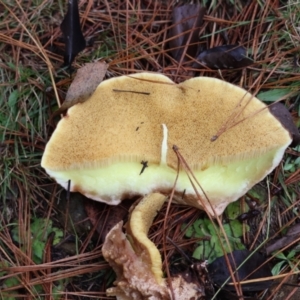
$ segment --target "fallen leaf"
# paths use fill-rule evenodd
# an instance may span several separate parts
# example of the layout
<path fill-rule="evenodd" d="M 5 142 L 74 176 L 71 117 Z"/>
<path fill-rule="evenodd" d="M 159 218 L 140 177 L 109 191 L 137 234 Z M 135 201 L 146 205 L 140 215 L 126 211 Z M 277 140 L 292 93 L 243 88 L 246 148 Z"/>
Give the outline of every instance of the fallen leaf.
<path fill-rule="evenodd" d="M 60 27 L 65 39 L 65 46 L 64 65 L 70 67 L 76 55 L 86 47 L 86 43 L 81 30 L 80 21 L 79 15 L 78 4 L 77 0 L 68 0 L 68 10 L 63 21 L 62 22 Z"/>
<path fill-rule="evenodd" d="M 103 257 L 110 265 L 116 274 L 116 279 L 114 282 L 114 286 L 106 290 L 107 296 L 117 296 L 118 299 L 148 299 L 151 295 L 151 299 L 170 299 L 168 287 L 163 280 L 163 284 L 158 283 L 152 271 L 150 262 L 147 255 L 140 255 L 136 253 L 134 248 L 125 235 L 122 230 L 123 222 L 121 221 L 111 229 L 111 230 L 107 235 L 102 248 Z"/>
<path fill-rule="evenodd" d="M 284 128 L 289 131 L 290 135 L 293 140 L 292 144 L 290 146 L 292 147 L 296 147 L 299 143 L 300 145 L 300 135 L 297 127 L 294 123 L 291 115 L 289 111 L 284 104 L 280 103 L 281 102 L 276 102 L 269 106 L 269 109 L 272 114 L 279 120 Z"/>
<path fill-rule="evenodd" d="M 299 223 L 290 227 L 285 236 L 281 238 L 276 240 L 268 245 L 266 248 L 266 253 L 269 254 L 275 251 L 283 248 L 290 244 L 291 244 L 298 239 L 299 239 L 300 235 L 300 223 Z"/>
<path fill-rule="evenodd" d="M 242 291 L 260 291 L 267 288 L 272 284 L 272 280 L 264 281 L 263 282 L 263 278 L 272 276 L 271 270 L 268 265 L 263 263 L 266 261 L 265 256 L 257 252 L 253 253 L 249 259 L 246 258 L 252 253 L 246 249 L 242 250 L 238 250 L 234 251 L 227 255 L 228 259 L 234 272 L 237 269 L 236 275 L 237 281 L 262 278 L 261 282 L 250 283 L 242 285 Z M 218 258 L 208 266 L 208 270 L 213 282 L 218 286 L 221 287 L 226 280 L 230 277 L 230 273 L 227 265 L 225 256 L 223 256 Z M 234 291 L 235 287 L 231 285 L 226 284 L 224 289 Z M 233 282 L 230 279 L 229 282 Z M 242 264 L 241 268 L 239 266 Z"/>
<path fill-rule="evenodd" d="M 62 113 L 72 106 L 78 103 L 82 103 L 86 101 L 93 93 L 97 87 L 102 81 L 106 73 L 107 67 L 106 63 L 100 62 L 96 62 L 94 63 L 89 63 L 85 64 L 82 68 L 78 69 L 77 73 L 67 93 L 66 98 L 62 105 L 53 115 L 54 116 Z"/>
<path fill-rule="evenodd" d="M 235 45 L 223 45 L 225 46 L 220 46 L 205 50 L 200 53 L 197 58 L 197 62 L 193 62 L 193 68 L 201 68 L 203 65 L 211 69 L 230 69 L 241 68 L 246 67 L 254 63 L 252 60 L 246 56 L 246 50 L 243 46 Z"/>
<path fill-rule="evenodd" d="M 171 49 L 171 53 L 174 58 L 179 62 L 181 59 L 184 51 L 187 46 L 186 54 L 194 58 L 197 54 L 197 47 L 199 28 L 202 22 L 205 12 L 205 8 L 198 4 L 191 5 L 185 5 L 174 8 L 172 12 L 172 23 L 174 26 L 170 29 L 169 34 L 169 38 L 172 38 L 169 42 L 169 46 Z M 189 59 L 186 55 L 183 60 L 184 61 Z"/>

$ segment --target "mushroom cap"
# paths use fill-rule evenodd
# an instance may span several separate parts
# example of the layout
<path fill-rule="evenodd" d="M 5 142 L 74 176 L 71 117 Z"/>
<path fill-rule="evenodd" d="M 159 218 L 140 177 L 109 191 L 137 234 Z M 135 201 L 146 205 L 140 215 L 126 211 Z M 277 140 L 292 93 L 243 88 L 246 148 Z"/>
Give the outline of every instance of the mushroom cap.
<path fill-rule="evenodd" d="M 71 179 L 71 191 L 78 191 L 93 199 L 115 205 L 128 196 L 137 195 L 144 195 L 154 191 L 168 193 L 172 190 L 177 172 L 178 158 L 172 150 L 173 145 L 177 146 L 205 192 L 217 214 L 221 214 L 227 205 L 244 194 L 255 184 L 260 181 L 278 165 L 286 149 L 291 142 L 290 135 L 269 111 L 263 103 L 241 88 L 217 79 L 205 77 L 193 78 L 177 85 L 164 75 L 149 73 L 141 73 L 133 75 L 117 77 L 102 82 L 91 97 L 84 103 L 80 103 L 69 109 L 67 115 L 60 121 L 45 150 L 41 164 L 56 181 L 66 188 Z M 180 170 L 176 188 L 177 202 L 201 208 L 206 207 L 210 212 L 214 213 L 202 191 L 197 191 L 202 199 L 198 199 L 187 175 L 184 170 Z M 147 163 L 148 167 L 142 169 L 142 161 Z M 211 138 L 221 132 L 214 142 Z"/>

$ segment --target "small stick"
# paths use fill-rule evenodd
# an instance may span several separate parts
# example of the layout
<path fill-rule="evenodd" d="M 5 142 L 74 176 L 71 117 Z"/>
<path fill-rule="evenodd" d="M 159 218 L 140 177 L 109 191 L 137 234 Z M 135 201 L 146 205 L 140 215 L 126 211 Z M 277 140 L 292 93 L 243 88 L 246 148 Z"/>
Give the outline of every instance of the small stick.
<path fill-rule="evenodd" d="M 138 91 L 126 90 L 113 89 L 112 91 L 117 92 L 124 92 L 133 93 L 146 95 L 150 95 L 150 92 L 142 92 Z"/>
<path fill-rule="evenodd" d="M 148 166 L 148 161 L 146 161 L 142 160 L 141 163 L 143 166 L 139 175 L 141 175 Z"/>

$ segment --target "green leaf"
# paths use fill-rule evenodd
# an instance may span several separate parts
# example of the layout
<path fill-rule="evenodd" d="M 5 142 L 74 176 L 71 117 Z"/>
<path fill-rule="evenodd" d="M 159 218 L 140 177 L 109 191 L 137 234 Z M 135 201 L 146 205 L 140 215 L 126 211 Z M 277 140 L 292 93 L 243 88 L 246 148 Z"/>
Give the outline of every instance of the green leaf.
<path fill-rule="evenodd" d="M 300 165 L 300 157 L 296 158 L 294 163 L 298 165 Z"/>
<path fill-rule="evenodd" d="M 226 209 L 226 213 L 228 217 L 228 219 L 233 220 L 231 219 L 236 219 L 241 213 L 240 207 L 240 203 L 239 201 L 235 201 L 235 202 L 230 203 Z"/>
<path fill-rule="evenodd" d="M 227 224 L 225 224 L 224 223 L 223 228 L 225 232 L 226 236 L 231 236 L 232 235 L 232 231 L 230 226 L 227 222 Z M 221 230 L 220 232 L 222 237 L 224 236 L 222 232 L 221 234 Z"/>
<path fill-rule="evenodd" d="M 209 263 L 213 261 L 218 257 L 224 256 L 224 251 L 228 253 L 234 250 L 246 249 L 240 238 L 243 233 L 243 225 L 237 220 L 233 220 L 228 223 L 223 225 L 223 228 L 227 237 L 229 244 L 227 242 L 221 230 L 217 224 L 213 223 L 208 218 L 204 218 L 195 221 L 193 225 L 189 227 L 186 236 L 189 237 L 199 237 L 210 236 L 210 241 L 205 241 L 203 240 L 198 243 L 198 247 L 194 250 L 193 257 L 198 259 L 202 259 L 203 257 L 209 261 Z M 235 209 L 236 205 L 232 207 L 231 216 L 235 216 L 237 213 Z M 245 226 L 247 232 L 249 230 L 249 226 Z M 185 226 L 181 228 L 187 228 Z M 220 237 L 219 239 L 218 234 Z"/>
<path fill-rule="evenodd" d="M 195 235 L 194 236 L 198 238 L 206 236 L 205 235 L 205 225 L 202 219 L 199 219 L 194 222 L 193 227 L 195 231 Z"/>
<path fill-rule="evenodd" d="M 231 232 L 227 234 L 232 236 L 235 237 L 241 237 L 243 234 L 243 225 L 237 220 L 234 220 L 230 221 Z"/>
<path fill-rule="evenodd" d="M 259 185 L 256 185 L 246 193 L 257 199 L 263 202 L 267 199 L 268 195 L 266 188 L 263 187 Z"/>
<path fill-rule="evenodd" d="M 281 252 L 282 253 L 278 253 L 275 257 L 279 259 L 286 260 L 287 259 L 285 255 Z"/>
<path fill-rule="evenodd" d="M 288 254 L 286 258 L 289 260 L 295 257 L 296 251 L 295 250 L 291 250 Z"/>
<path fill-rule="evenodd" d="M 285 164 L 284 166 L 284 170 L 287 171 L 292 169 L 293 167 L 294 169 L 294 164 L 292 163 L 288 164 Z"/>
<path fill-rule="evenodd" d="M 263 101 L 272 102 L 274 102 L 278 100 L 284 99 L 288 96 L 291 96 L 295 91 L 291 89 L 287 88 L 282 88 L 284 89 L 274 89 L 262 92 L 261 91 L 258 95 L 257 93 L 257 98 Z"/>
<path fill-rule="evenodd" d="M 12 277 L 5 280 L 4 281 L 2 285 L 2 287 L 7 288 L 13 287 L 19 285 L 20 283 L 18 277 Z M 9 296 L 14 293 L 12 292 L 8 292 L 4 294 L 3 292 L 3 294 L 0 292 L 1 299 L 12 300 L 16 300 L 16 298 L 12 296 Z"/>
<path fill-rule="evenodd" d="M 209 223 L 207 225 L 208 231 L 209 229 L 209 234 L 213 236 L 216 236 L 217 234 L 217 232 L 213 223 L 209 220 Z"/>
<path fill-rule="evenodd" d="M 63 231 L 55 227 L 52 227 L 52 221 L 47 219 L 39 218 L 34 218 L 30 226 L 30 231 L 32 238 L 32 247 L 33 259 L 35 263 L 41 263 L 45 246 L 48 236 L 51 232 L 55 232 L 55 237 L 53 243 L 54 245 L 58 243 L 63 236 Z M 17 242 L 22 246 L 24 243 L 24 241 L 20 240 L 19 231 L 19 225 L 16 225 L 12 230 L 12 236 L 13 240 Z"/>
<path fill-rule="evenodd" d="M 195 231 L 194 232 L 194 228 L 192 224 L 191 226 L 189 226 L 185 233 L 185 236 L 189 238 L 191 238 L 193 235 Z"/>
<path fill-rule="evenodd" d="M 53 241 L 53 245 L 55 245 L 59 243 L 63 237 L 63 232 L 62 230 L 55 227 L 54 228 L 53 226 L 52 231 L 55 232 L 55 237 Z"/>
<path fill-rule="evenodd" d="M 52 295 L 54 296 L 54 300 L 60 300 L 62 298 L 61 295 L 64 290 L 66 283 L 67 285 L 67 280 L 65 279 L 63 280 L 59 280 L 61 281 L 56 282 L 52 290 Z"/>
<path fill-rule="evenodd" d="M 199 260 L 203 259 L 204 247 L 203 242 L 201 242 L 199 246 L 195 249 L 192 256 L 197 259 Z M 208 250 L 210 249 L 206 249 L 206 251 Z"/>
<path fill-rule="evenodd" d="M 19 94 L 18 90 L 15 90 L 9 95 L 8 102 L 7 101 L 8 105 L 12 110 L 13 107 L 14 109 L 18 101 L 19 95 Z"/>
<path fill-rule="evenodd" d="M 285 262 L 286 261 L 281 261 L 279 262 L 273 267 L 271 271 L 273 275 L 274 276 L 279 274 L 281 270 L 283 265 Z"/>
<path fill-rule="evenodd" d="M 33 253 L 35 257 L 34 261 L 37 262 L 42 262 L 43 257 L 43 253 L 45 245 L 45 242 L 41 241 L 37 239 L 35 239 L 32 244 Z"/>

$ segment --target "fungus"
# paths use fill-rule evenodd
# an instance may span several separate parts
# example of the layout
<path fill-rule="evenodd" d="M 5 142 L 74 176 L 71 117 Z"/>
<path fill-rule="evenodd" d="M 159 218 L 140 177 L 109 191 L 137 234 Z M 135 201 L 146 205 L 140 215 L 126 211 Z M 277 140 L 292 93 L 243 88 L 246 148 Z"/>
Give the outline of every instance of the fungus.
<path fill-rule="evenodd" d="M 153 242 L 150 241 L 147 236 L 149 230 L 157 213 L 161 208 L 166 198 L 165 196 L 159 193 L 153 193 L 145 196 L 133 210 L 131 213 L 129 220 L 126 227 L 127 233 L 131 238 L 132 242 L 135 246 L 135 252 L 142 254 L 141 257 L 145 257 L 145 259 L 151 267 L 151 271 L 155 278 L 157 283 L 161 285 L 162 279 L 162 264 L 160 254 Z"/>
<path fill-rule="evenodd" d="M 155 191 L 167 194 L 172 190 L 177 173 L 177 156 L 172 150 L 172 145 L 177 145 L 205 193 L 198 191 L 199 199 L 185 171 L 180 169 L 176 186 L 175 197 L 177 202 L 207 209 L 210 213 L 214 213 L 207 201 L 206 194 L 217 215 L 221 214 L 229 203 L 236 200 L 273 170 L 280 162 L 285 150 L 292 141 L 288 132 L 262 102 L 241 88 L 218 79 L 204 77 L 192 78 L 178 85 L 162 74 L 140 73 L 135 75 L 116 77 L 102 82 L 86 102 L 77 104 L 68 110 L 67 115 L 61 120 L 46 147 L 42 160 L 42 165 L 50 176 L 65 188 L 70 179 L 72 191 L 78 191 L 92 199 L 114 205 L 126 198 L 136 195 L 145 195 Z M 142 164 L 147 162 L 146 167 Z"/>
<path fill-rule="evenodd" d="M 105 260 L 109 263 L 116 273 L 115 287 L 110 288 L 106 291 L 108 296 L 116 296 L 118 300 L 126 300 L 133 299 L 137 300 L 148 299 L 156 300 L 171 299 L 172 291 L 176 299 L 198 299 L 204 295 L 204 287 L 194 282 L 185 280 L 185 278 L 180 275 L 170 278 L 172 284 L 172 288 L 168 284 L 167 280 L 163 277 L 161 256 L 154 243 L 150 241 L 147 235 L 154 218 L 162 206 L 165 200 L 165 196 L 158 193 L 152 193 L 143 198 L 137 206 L 132 211 L 129 217 L 129 222 L 125 225 L 126 231 L 126 236 L 122 230 L 123 221 L 113 227 L 106 237 L 102 250 Z"/>

